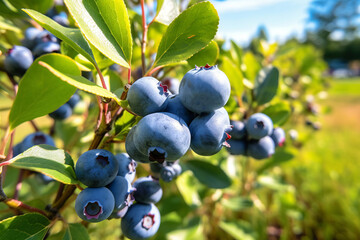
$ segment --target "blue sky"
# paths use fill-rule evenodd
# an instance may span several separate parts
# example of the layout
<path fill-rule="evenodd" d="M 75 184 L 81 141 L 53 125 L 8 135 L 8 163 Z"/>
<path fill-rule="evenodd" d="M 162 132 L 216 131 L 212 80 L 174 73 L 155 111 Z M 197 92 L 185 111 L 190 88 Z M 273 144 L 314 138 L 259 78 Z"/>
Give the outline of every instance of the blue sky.
<path fill-rule="evenodd" d="M 249 40 L 256 32 L 260 25 L 264 25 L 267 29 L 270 38 L 270 42 L 286 40 L 289 36 L 295 35 L 299 37 L 303 36 L 306 20 L 308 16 L 307 11 L 311 0 L 237 0 L 215 1 L 211 1 L 219 13 L 220 19 L 220 23 L 218 31 L 218 36 L 227 39 L 232 39 L 241 44 L 247 44 Z"/>

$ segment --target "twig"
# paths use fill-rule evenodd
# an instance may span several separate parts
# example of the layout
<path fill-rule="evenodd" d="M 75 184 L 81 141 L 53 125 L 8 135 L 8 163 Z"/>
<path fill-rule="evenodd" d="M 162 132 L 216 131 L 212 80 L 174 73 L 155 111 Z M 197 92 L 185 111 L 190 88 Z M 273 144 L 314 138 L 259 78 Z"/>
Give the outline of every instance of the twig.
<path fill-rule="evenodd" d="M 144 76 L 146 71 L 145 54 L 146 49 L 147 37 L 148 27 L 146 23 L 146 16 L 144 4 L 144 0 L 141 0 L 141 3 L 142 19 L 143 32 L 142 37 L 141 49 L 142 61 L 142 75 Z"/>
<path fill-rule="evenodd" d="M 10 207 L 11 208 L 19 210 L 25 210 L 31 212 L 36 212 L 41 214 L 45 216 L 47 216 L 47 215 L 43 210 L 27 205 L 20 201 L 15 199 L 8 198 L 4 200 L 4 203 Z"/>

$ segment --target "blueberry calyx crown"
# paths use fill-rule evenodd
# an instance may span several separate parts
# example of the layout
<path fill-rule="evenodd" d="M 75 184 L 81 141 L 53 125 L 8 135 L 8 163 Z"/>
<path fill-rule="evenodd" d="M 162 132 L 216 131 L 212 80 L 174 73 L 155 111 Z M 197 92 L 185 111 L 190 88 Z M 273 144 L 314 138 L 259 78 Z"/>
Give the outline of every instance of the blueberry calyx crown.
<path fill-rule="evenodd" d="M 92 218 L 98 219 L 101 214 L 103 213 L 103 209 L 100 203 L 96 201 L 92 202 L 90 200 L 84 208 L 83 213 L 87 218 L 88 219 L 94 219 Z"/>
<path fill-rule="evenodd" d="M 143 218 L 142 227 L 146 229 L 147 230 L 149 230 L 155 223 L 155 216 L 154 214 L 150 214 L 150 213 L 146 215 Z"/>
<path fill-rule="evenodd" d="M 107 166 L 109 164 L 109 160 L 107 156 L 98 155 L 96 158 L 96 160 L 100 166 L 101 165 L 103 167 Z"/>
<path fill-rule="evenodd" d="M 217 67 L 217 65 L 214 65 L 212 66 L 208 64 L 204 65 L 206 66 L 201 66 L 199 67 L 195 65 L 195 69 L 198 70 L 205 69 L 206 70 L 210 70 Z"/>
<path fill-rule="evenodd" d="M 260 120 L 258 121 L 256 121 L 255 125 L 254 123 L 254 128 L 263 129 L 265 126 L 264 122 Z"/>
<path fill-rule="evenodd" d="M 9 49 L 8 50 L 6 53 L 6 55 L 10 55 L 14 50 L 14 46 L 13 48 Z"/>
<path fill-rule="evenodd" d="M 46 139 L 44 135 L 40 134 L 36 134 L 33 139 L 32 141 L 34 145 L 44 144 L 46 141 Z"/>
<path fill-rule="evenodd" d="M 163 89 L 164 93 L 167 93 L 168 91 L 168 86 L 161 83 L 159 84 L 162 89 Z"/>
<path fill-rule="evenodd" d="M 152 162 L 157 162 L 161 164 L 164 162 L 167 155 L 165 151 L 156 147 L 153 147 L 149 149 L 149 160 Z"/>
<path fill-rule="evenodd" d="M 132 159 L 128 166 L 129 173 L 131 173 L 135 172 L 137 165 L 137 163 L 133 160 Z"/>

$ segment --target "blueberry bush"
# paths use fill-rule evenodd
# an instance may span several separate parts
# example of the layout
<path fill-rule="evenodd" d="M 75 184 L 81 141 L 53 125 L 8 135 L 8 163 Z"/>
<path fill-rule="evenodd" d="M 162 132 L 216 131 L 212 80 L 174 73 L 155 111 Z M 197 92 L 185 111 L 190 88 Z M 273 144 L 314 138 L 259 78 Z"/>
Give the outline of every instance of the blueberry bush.
<path fill-rule="evenodd" d="M 291 160 L 306 140 L 305 134 L 299 135 L 295 128 L 300 124 L 310 125 L 309 133 L 320 128 L 315 116 L 325 111 L 315 101 L 323 96 L 326 83 L 321 77 L 325 66 L 316 49 L 293 42 L 280 46 L 260 38 L 253 39 L 252 49 L 243 49 L 232 40 L 228 43 L 215 37 L 220 21 L 216 10 L 209 1 L 182 1 L 168 0 L 148 1 L 98 0 L 30 1 L 10 0 L 0 2 L 0 95 L 11 106 L 0 110 L 7 116 L 1 120 L 0 167 L 0 239 L 196 239 L 267 239 L 270 234 L 268 230 L 277 220 L 287 231 L 289 238 L 301 217 L 301 210 L 296 204 L 296 190 L 281 176 L 280 164 Z M 279 209 L 273 210 L 271 201 L 280 201 Z M 275 211 L 282 216 L 275 220 Z M 24 124 L 30 128 L 24 134 Z"/>

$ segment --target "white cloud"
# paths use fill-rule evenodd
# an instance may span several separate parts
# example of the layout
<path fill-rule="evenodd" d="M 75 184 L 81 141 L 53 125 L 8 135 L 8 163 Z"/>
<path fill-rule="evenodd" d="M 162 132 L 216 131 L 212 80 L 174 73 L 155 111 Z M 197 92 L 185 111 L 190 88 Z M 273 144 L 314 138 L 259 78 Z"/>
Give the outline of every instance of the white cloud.
<path fill-rule="evenodd" d="M 265 7 L 265 6 L 272 5 L 277 3 L 287 1 L 285 0 L 235 0 L 228 0 L 226 1 L 212 1 L 213 4 L 219 13 L 230 12 L 238 12 L 250 10 L 254 10 Z"/>

